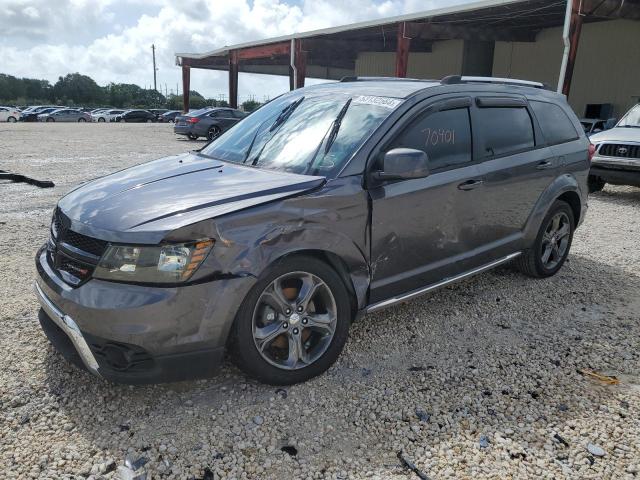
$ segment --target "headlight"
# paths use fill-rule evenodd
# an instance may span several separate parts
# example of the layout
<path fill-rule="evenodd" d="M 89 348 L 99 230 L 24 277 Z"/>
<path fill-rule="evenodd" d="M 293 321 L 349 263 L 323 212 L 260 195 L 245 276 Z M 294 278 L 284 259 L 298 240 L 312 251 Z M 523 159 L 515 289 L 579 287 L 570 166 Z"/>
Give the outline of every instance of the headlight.
<path fill-rule="evenodd" d="M 214 244 L 213 240 L 208 239 L 188 243 L 163 245 L 159 246 L 133 246 L 111 245 L 106 250 L 94 272 L 93 277 L 102 279 L 148 283 L 177 283 L 186 281 L 190 278 L 207 256 Z"/>

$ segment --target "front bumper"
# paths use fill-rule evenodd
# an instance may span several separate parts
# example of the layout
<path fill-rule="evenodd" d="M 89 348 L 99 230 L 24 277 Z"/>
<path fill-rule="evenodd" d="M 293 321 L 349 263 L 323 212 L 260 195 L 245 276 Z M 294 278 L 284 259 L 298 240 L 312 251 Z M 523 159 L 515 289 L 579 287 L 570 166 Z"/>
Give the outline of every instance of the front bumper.
<path fill-rule="evenodd" d="M 225 278 L 201 284 L 167 288 L 126 284 L 92 279 L 74 289 L 63 281 L 48 263 L 45 249 L 41 249 L 36 256 L 37 275 L 35 291 L 42 308 L 56 328 L 45 328 L 47 319 L 42 319 L 43 329 L 54 346 L 64 354 L 69 342 L 82 361 L 82 365 L 92 373 L 116 382 L 137 384 L 176 381 L 211 376 L 221 363 L 228 334 L 238 308 L 254 282 L 252 277 Z M 54 335 L 61 331 L 65 335 Z"/>
<path fill-rule="evenodd" d="M 604 157 L 594 156 L 590 171 L 590 175 L 598 177 L 609 183 L 617 185 L 628 185 L 640 187 L 640 159 L 615 158 L 609 157 Z"/>

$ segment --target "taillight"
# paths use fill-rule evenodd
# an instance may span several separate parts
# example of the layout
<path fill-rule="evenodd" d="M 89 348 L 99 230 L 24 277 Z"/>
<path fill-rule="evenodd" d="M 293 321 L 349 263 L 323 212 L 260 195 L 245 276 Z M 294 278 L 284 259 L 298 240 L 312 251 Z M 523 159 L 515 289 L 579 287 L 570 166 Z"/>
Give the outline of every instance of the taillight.
<path fill-rule="evenodd" d="M 596 147 L 594 144 L 590 143 L 588 149 L 588 156 L 590 163 L 596 151 Z"/>
<path fill-rule="evenodd" d="M 189 117 L 191 118 L 187 119 L 187 123 L 195 124 L 196 123 L 200 121 L 201 120 L 197 117 Z"/>

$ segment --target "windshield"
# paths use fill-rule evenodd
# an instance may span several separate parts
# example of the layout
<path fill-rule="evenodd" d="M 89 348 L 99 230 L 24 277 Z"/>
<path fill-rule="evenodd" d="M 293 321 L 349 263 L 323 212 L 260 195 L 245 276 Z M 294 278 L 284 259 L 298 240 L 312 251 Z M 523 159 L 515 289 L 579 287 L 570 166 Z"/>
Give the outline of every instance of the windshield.
<path fill-rule="evenodd" d="M 285 95 L 270 102 L 247 117 L 202 150 L 202 154 L 225 161 L 301 174 L 328 176 L 339 171 L 368 137 L 399 104 L 401 100 L 385 97 L 355 96 L 335 94 L 307 97 L 296 94 Z"/>
<path fill-rule="evenodd" d="M 620 121 L 617 126 L 620 127 L 629 127 L 640 128 L 640 103 L 628 111 L 624 117 Z"/>

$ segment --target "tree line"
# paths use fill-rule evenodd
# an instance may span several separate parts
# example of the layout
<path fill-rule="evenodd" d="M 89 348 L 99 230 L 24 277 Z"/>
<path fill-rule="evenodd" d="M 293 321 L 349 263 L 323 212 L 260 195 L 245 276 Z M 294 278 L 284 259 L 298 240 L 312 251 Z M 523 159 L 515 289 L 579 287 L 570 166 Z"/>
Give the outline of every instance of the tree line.
<path fill-rule="evenodd" d="M 77 73 L 71 73 L 59 78 L 53 86 L 49 81 L 27 78 L 19 78 L 5 74 L 0 74 L 0 104 L 9 105 L 20 105 L 53 104 L 84 107 L 95 107 L 108 106 L 118 108 L 166 108 L 176 110 L 182 110 L 183 104 L 182 96 L 171 94 L 166 96 L 154 89 L 144 89 L 135 84 L 111 83 L 105 86 L 99 86 L 91 77 Z M 190 108 L 195 109 L 207 106 L 229 106 L 226 101 L 206 98 L 197 91 L 190 90 Z M 246 111 L 251 111 L 257 108 L 260 104 L 254 101 L 243 102 L 243 106 Z"/>

